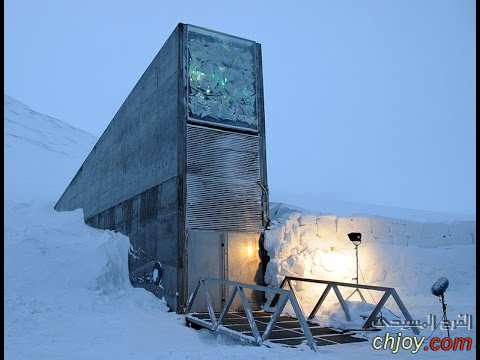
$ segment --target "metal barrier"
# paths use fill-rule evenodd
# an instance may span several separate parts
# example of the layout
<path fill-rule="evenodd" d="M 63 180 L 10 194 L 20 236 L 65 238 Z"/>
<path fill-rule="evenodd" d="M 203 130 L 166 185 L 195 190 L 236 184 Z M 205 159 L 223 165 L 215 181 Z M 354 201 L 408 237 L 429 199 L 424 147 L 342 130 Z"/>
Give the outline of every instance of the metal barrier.
<path fill-rule="evenodd" d="M 288 286 L 294 295 L 296 293 L 290 281 L 295 281 L 322 284 L 326 284 L 327 286 L 308 317 L 308 319 L 313 319 L 332 288 L 334 291 L 348 321 L 351 321 L 350 313 L 347 304 L 342 295 L 338 287 L 348 287 L 357 289 L 363 289 L 379 291 L 383 291 L 384 294 L 365 322 L 362 328 L 366 330 L 372 327 L 373 322 L 379 312 L 383 307 L 391 295 L 407 321 L 406 321 L 405 325 L 410 327 L 417 336 L 420 332 L 416 323 L 413 319 L 394 288 L 384 287 L 369 285 L 355 284 L 331 281 L 286 276 L 280 285 L 280 289 L 283 289 L 286 284 Z M 279 295 L 276 293 L 270 304 L 271 308 L 275 306 L 279 300 Z M 359 293 L 363 301 L 364 300 L 363 296 Z M 301 309 L 299 313 L 304 313 Z"/>
<path fill-rule="evenodd" d="M 308 344 L 314 351 L 319 352 L 318 348 L 310 329 L 300 307 L 293 291 L 279 288 L 273 288 L 257 285 L 253 285 L 237 282 L 225 280 L 209 278 L 200 278 L 191 297 L 190 297 L 185 311 L 187 319 L 213 331 L 223 331 L 247 341 L 261 346 L 270 337 L 271 333 L 284 309 L 285 306 L 289 300 Z M 275 309 L 267 326 L 264 332 L 260 334 L 247 298 L 243 289 L 249 289 L 259 291 L 266 293 L 275 294 L 276 304 Z M 247 317 L 250 328 L 253 334 L 253 338 L 240 333 L 234 334 L 227 328 L 223 326 L 227 314 L 237 294 L 239 295 L 243 308 Z M 212 284 L 222 286 L 228 286 L 232 288 L 229 296 L 222 309 L 218 318 L 216 317 L 208 290 L 207 286 Z M 210 321 L 198 318 L 189 313 L 200 290 L 203 292 L 204 298 L 206 303 Z"/>

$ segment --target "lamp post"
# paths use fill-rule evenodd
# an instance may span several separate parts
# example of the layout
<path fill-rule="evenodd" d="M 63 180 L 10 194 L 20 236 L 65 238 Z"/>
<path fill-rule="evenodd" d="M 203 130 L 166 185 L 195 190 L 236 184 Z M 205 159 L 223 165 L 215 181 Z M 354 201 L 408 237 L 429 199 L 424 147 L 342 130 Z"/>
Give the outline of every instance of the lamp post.
<path fill-rule="evenodd" d="M 351 280 L 356 280 L 357 286 L 359 283 L 359 272 L 358 251 L 358 247 L 361 243 L 361 237 L 362 237 L 361 233 L 356 232 L 348 233 L 348 237 L 355 247 L 356 255 L 356 277 Z M 365 299 L 360 291 L 358 287 L 347 297 L 347 300 L 357 291 L 360 297 L 363 302 L 366 302 Z"/>
<path fill-rule="evenodd" d="M 446 314 L 447 305 L 444 298 L 444 293 L 448 287 L 449 286 L 449 282 L 447 278 L 443 277 L 442 277 L 433 284 L 431 290 L 432 294 L 439 297 L 439 301 L 441 302 L 442 306 L 443 315 L 442 319 L 446 329 L 447 329 L 447 334 L 450 339 L 449 326 L 450 328 L 450 323 L 447 318 L 447 312 Z"/>

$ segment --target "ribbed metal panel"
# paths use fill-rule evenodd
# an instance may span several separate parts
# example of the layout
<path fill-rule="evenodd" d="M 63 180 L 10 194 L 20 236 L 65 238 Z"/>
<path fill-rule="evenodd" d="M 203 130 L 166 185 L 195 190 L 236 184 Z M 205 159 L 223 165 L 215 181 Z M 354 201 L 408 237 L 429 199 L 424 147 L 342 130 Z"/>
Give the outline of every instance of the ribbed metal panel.
<path fill-rule="evenodd" d="M 193 229 L 240 231 L 263 231 L 262 216 L 262 189 L 260 185 L 260 167 L 259 136 L 207 128 L 193 125 L 187 125 L 187 168 L 186 183 L 187 187 L 186 204 L 187 227 Z"/>

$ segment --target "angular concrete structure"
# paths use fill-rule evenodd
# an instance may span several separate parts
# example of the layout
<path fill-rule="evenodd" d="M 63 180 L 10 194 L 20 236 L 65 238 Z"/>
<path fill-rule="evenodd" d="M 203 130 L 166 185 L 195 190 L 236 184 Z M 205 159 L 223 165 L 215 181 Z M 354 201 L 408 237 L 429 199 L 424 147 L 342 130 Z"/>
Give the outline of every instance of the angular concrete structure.
<path fill-rule="evenodd" d="M 179 24 L 162 47 L 114 117 L 55 206 L 59 212 L 83 208 L 86 223 L 97 228 L 114 230 L 129 236 L 133 249 L 129 262 L 130 273 L 134 274 L 146 264 L 157 259 L 162 264 L 162 286 L 144 283 L 137 277 L 131 276 L 133 286 L 143 286 L 166 300 L 172 310 L 182 312 L 199 276 L 211 277 L 263 285 L 263 267 L 262 248 L 263 234 L 268 222 L 268 197 L 261 53 L 260 43 L 185 24 Z M 212 300 L 217 310 L 225 300 L 227 289 L 219 289 Z M 249 300 L 254 307 L 263 301 L 250 292 Z"/>

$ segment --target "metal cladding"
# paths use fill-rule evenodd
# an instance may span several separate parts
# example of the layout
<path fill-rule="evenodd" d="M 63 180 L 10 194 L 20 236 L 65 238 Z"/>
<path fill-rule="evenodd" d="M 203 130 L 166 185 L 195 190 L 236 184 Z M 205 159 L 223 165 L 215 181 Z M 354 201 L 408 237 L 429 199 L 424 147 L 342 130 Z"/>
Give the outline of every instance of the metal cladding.
<path fill-rule="evenodd" d="M 249 231 L 256 232 L 262 232 L 264 228 L 262 220 L 262 189 L 260 185 L 259 136 L 187 125 L 187 226 L 192 229 Z"/>
<path fill-rule="evenodd" d="M 262 265 L 257 252 L 238 250 L 259 243 L 268 222 L 268 191 L 266 171 L 265 127 L 260 43 L 185 24 L 179 24 L 169 37 L 128 96 L 54 207 L 58 212 L 83 208 L 86 223 L 94 227 L 118 231 L 129 237 L 132 247 L 128 263 L 132 285 L 145 287 L 159 297 L 164 297 L 172 310 L 179 312 L 184 308 L 198 276 L 215 277 L 259 283 L 258 270 Z M 154 261 L 161 264 L 163 274 L 160 286 L 147 281 L 134 282 L 144 277 L 138 271 Z M 216 263 L 206 268 L 199 256 L 204 256 L 215 254 Z M 244 272 L 237 264 L 250 264 Z M 226 294 L 220 294 L 219 303 Z M 217 247 L 209 250 L 208 244 Z"/>

